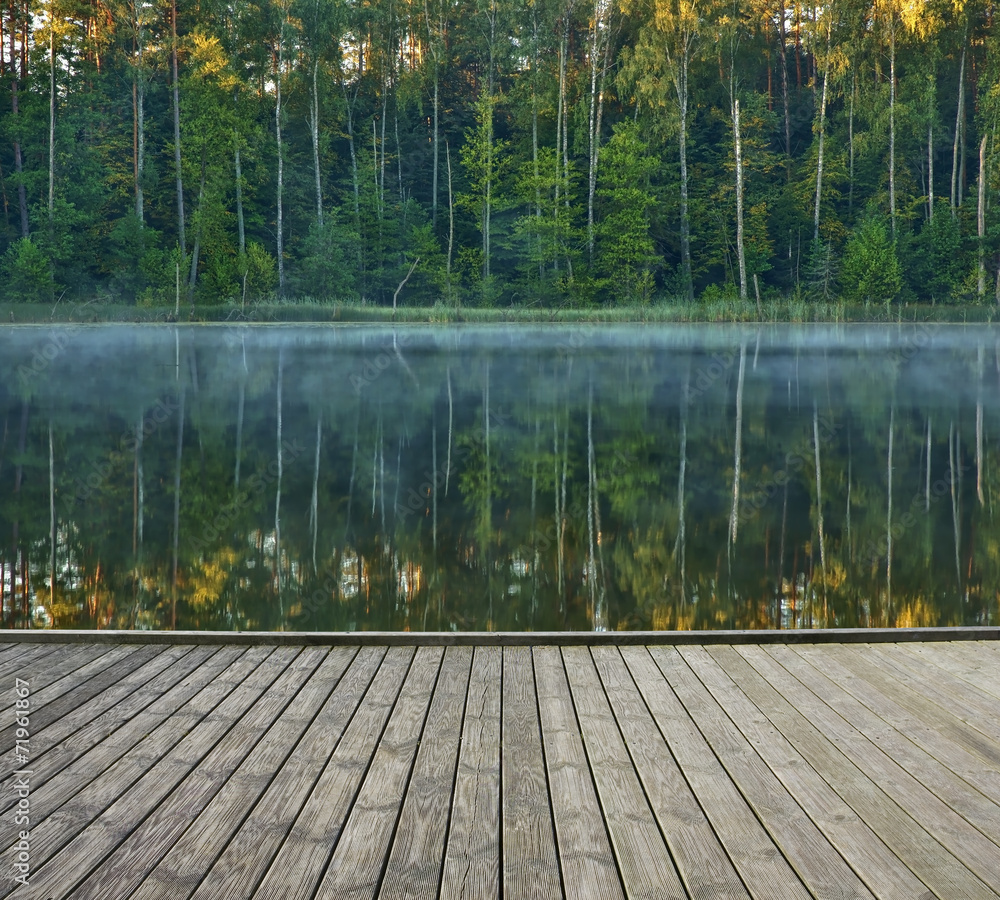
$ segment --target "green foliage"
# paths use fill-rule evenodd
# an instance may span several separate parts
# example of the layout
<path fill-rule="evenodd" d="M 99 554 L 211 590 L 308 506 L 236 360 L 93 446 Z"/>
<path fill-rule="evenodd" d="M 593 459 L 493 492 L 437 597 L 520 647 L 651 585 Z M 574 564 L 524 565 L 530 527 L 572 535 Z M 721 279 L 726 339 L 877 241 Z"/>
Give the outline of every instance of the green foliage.
<path fill-rule="evenodd" d="M 50 260 L 31 238 L 23 238 L 10 246 L 0 262 L 0 273 L 3 277 L 3 297 L 9 301 L 31 303 L 39 303 L 52 300 L 56 287 L 52 274 Z"/>
<path fill-rule="evenodd" d="M 244 280 L 246 299 L 258 301 L 267 297 L 274 291 L 278 281 L 277 266 L 277 260 L 260 242 L 250 241 L 247 245 L 246 253 L 240 262 L 240 270 L 241 276 Z"/>
<path fill-rule="evenodd" d="M 992 286 L 1000 260 L 1000 146 L 992 137 L 1000 120 L 1000 38 L 981 8 L 909 3 L 893 47 L 883 18 L 861 3 L 820 6 L 801 17 L 787 1 L 783 13 L 797 23 L 785 98 L 773 28 L 781 8 L 693 2 L 622 5 L 606 33 L 607 53 L 592 85 L 593 18 L 587 7 L 472 0 L 352 4 L 331 0 L 185 5 L 179 8 L 180 143 L 186 259 L 181 259 L 176 187 L 169 24 L 154 8 L 113 0 L 99 31 L 83 40 L 76 8 L 55 6 L 56 105 L 50 148 L 48 8 L 28 21 L 28 50 L 15 113 L 9 67 L 0 112 L 0 256 L 40 291 L 88 301 L 95 293 L 131 304 L 173 304 L 179 265 L 182 295 L 204 306 L 244 296 L 265 299 L 271 290 L 277 249 L 276 68 L 281 44 L 283 238 L 287 298 L 357 297 L 367 304 L 388 305 L 413 261 L 420 258 L 399 302 L 553 307 L 640 302 L 690 294 L 681 256 L 681 103 L 686 96 L 687 216 L 693 289 L 736 280 L 736 211 L 732 98 L 740 97 L 744 172 L 744 249 L 750 289 L 755 275 L 763 298 L 794 292 L 801 298 L 896 296 L 908 302 L 949 302 L 977 289 L 978 146 L 987 135 L 986 275 Z M 893 273 L 864 285 L 848 273 L 872 268 L 872 235 L 858 222 L 863 209 L 889 214 L 889 119 L 895 123 L 895 254 L 905 279 L 897 293 Z M 817 107 L 828 70 L 819 248 L 811 249 L 820 131 Z M 963 45 L 966 119 L 955 173 L 950 170 Z M 595 194 L 589 183 L 592 117 L 602 97 Z M 928 151 L 933 157 L 938 208 L 927 219 Z M 15 244 L 28 233 L 49 274 L 39 271 Z M 890 116 L 889 56 L 896 65 L 896 89 Z M 326 227 L 317 230 L 317 169 Z M 961 196 L 954 211 L 946 200 L 953 175 Z M 189 264 L 197 243 L 198 261 L 192 284 Z M 137 218 L 137 180 L 143 191 L 141 219 Z M 50 149 L 55 183 L 49 195 Z"/>
<path fill-rule="evenodd" d="M 330 213 L 322 226 L 314 222 L 304 243 L 294 277 L 294 286 L 299 294 L 323 300 L 342 300 L 352 296 L 355 288 L 354 269 L 354 249 L 359 237 L 341 222 L 338 215 Z M 259 262 L 263 260 L 264 247 L 255 243 L 251 249 Z M 276 269 L 276 261 L 271 258 L 270 269 Z M 259 279 L 255 279 L 255 290 L 260 290 Z M 270 290 L 273 284 L 262 289 Z"/>
<path fill-rule="evenodd" d="M 845 295 L 850 299 L 868 302 L 892 302 L 902 289 L 902 273 L 895 246 L 883 221 L 869 216 L 852 233 L 846 248 L 840 277 Z"/>
<path fill-rule="evenodd" d="M 649 211 L 655 200 L 648 186 L 654 168 L 653 161 L 635 123 L 624 122 L 618 125 L 602 154 L 601 185 L 598 191 L 602 215 L 597 227 L 594 267 L 598 282 L 609 301 L 650 302 L 656 257 L 649 231 Z"/>

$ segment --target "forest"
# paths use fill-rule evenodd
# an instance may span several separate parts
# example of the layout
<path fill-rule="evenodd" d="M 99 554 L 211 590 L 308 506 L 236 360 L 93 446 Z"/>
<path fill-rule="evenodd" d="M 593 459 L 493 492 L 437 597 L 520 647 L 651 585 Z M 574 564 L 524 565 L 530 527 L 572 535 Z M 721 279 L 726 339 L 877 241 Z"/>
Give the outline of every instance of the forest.
<path fill-rule="evenodd" d="M 779 0 L 171 0 L 11 0 L 0 6 L 0 301 L 47 303 L 96 299 L 141 306 L 255 303 L 261 300 L 501 307 L 614 305 L 733 297 L 762 305 L 781 297 L 870 303 L 1000 303 L 1000 148 L 997 143 L 1000 83 L 994 3 L 981 0 L 831 0 L 822 6 Z"/>

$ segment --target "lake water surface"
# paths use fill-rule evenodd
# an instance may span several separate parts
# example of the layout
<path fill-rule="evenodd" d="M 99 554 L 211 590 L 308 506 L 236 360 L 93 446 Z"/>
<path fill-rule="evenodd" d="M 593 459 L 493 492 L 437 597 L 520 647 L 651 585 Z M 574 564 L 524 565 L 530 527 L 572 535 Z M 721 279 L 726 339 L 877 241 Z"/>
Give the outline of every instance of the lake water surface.
<path fill-rule="evenodd" d="M 995 625 L 1000 587 L 1000 332 L 987 326 L 696 326 L 548 327 L 173 326 L 11 327 L 0 331 L 0 588 L 4 626 L 226 630 L 573 630 Z"/>

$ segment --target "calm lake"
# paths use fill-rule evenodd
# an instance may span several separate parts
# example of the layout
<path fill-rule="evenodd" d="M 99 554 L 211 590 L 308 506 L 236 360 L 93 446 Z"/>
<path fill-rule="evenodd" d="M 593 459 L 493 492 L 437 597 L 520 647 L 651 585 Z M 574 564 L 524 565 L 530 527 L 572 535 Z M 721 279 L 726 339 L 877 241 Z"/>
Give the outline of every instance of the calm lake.
<path fill-rule="evenodd" d="M 782 628 L 996 624 L 1000 591 L 1000 333 L 989 326 L 839 326 L 408 327 L 314 326 L 7 327 L 0 331 L 0 593 L 4 626 L 225 630 L 557 630 Z"/>

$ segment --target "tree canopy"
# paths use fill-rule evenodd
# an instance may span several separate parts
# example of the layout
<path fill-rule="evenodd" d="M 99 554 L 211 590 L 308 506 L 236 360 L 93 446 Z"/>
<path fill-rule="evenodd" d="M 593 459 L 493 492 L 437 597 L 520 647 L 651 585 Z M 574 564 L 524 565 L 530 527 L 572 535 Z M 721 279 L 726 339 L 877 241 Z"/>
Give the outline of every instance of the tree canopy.
<path fill-rule="evenodd" d="M 254 0 L 9 0 L 0 10 L 0 298 L 9 302 L 98 297 L 136 305 L 238 303 L 273 297 L 386 304 L 588 305 L 729 293 L 935 302 L 1000 301 L 1000 152 L 996 140 L 1000 87 L 994 3 L 983 0 L 838 0 L 816 7 L 786 0 Z M 893 261 L 877 287 L 858 281 L 875 256 Z"/>

